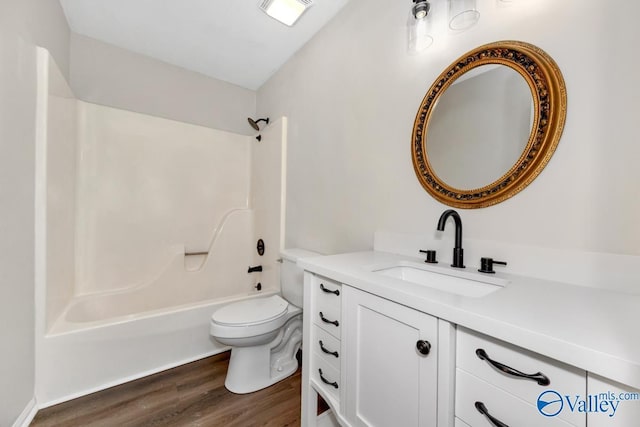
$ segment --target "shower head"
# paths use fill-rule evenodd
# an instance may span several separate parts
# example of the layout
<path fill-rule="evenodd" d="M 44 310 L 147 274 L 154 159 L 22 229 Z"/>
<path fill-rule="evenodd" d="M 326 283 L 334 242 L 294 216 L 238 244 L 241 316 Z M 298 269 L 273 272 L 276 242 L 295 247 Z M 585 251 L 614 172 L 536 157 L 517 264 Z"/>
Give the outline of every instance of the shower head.
<path fill-rule="evenodd" d="M 258 123 L 262 121 L 266 122 L 266 124 L 269 124 L 269 118 L 262 118 L 255 120 L 251 118 L 247 118 L 248 122 L 252 127 L 254 130 L 258 131 L 260 130 L 259 127 Z"/>

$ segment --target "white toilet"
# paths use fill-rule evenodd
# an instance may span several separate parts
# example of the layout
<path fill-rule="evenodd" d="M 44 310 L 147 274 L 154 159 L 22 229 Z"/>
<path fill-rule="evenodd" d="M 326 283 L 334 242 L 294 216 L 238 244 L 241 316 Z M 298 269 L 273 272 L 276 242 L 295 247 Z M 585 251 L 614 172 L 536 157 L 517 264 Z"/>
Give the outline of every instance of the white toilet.
<path fill-rule="evenodd" d="M 240 394 L 253 392 L 269 386 L 291 375 L 297 370 L 298 364 L 296 354 L 301 345 L 302 335 L 303 272 L 296 264 L 299 258 L 315 256 L 319 254 L 301 249 L 286 249 L 282 254 L 281 279 L 282 297 L 278 295 L 241 301 L 227 305 L 216 311 L 211 318 L 210 334 L 219 342 L 232 347 L 230 360 L 224 387 L 232 392 Z"/>

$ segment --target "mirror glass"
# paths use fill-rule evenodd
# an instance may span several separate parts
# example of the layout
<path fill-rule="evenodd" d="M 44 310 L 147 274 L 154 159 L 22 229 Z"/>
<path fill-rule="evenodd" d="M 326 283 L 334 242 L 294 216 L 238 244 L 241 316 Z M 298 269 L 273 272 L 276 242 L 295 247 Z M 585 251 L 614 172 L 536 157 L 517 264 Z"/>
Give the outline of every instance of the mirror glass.
<path fill-rule="evenodd" d="M 464 54 L 445 68 L 428 89 L 418 109 L 413 127 L 411 144 L 413 168 L 422 187 L 438 201 L 450 206 L 468 209 L 489 207 L 512 197 L 532 183 L 548 163 L 558 144 L 564 127 L 567 106 L 566 87 L 558 66 L 548 54 L 536 46 L 520 41 L 500 41 L 480 46 Z"/>
<path fill-rule="evenodd" d="M 532 129 L 534 109 L 532 93 L 526 81 L 518 72 L 507 66 L 491 64 L 478 67 L 466 73 L 456 80 L 437 101 L 427 128 L 426 141 L 426 149 L 429 161 L 435 175 L 452 187 L 470 190 L 486 186 L 495 181 L 508 172 L 522 154 L 528 142 Z"/>

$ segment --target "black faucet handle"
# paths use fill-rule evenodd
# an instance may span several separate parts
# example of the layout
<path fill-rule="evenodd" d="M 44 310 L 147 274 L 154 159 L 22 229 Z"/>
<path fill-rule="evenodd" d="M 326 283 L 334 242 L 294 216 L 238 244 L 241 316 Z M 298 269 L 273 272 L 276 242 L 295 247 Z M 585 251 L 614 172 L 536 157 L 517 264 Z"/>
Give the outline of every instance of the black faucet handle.
<path fill-rule="evenodd" d="M 494 259 L 487 257 L 482 257 L 481 260 L 481 268 L 477 271 L 484 273 L 493 274 L 496 272 L 492 269 L 494 264 L 503 265 L 507 266 L 507 262 L 492 260 Z"/>
<path fill-rule="evenodd" d="M 436 251 L 434 250 L 422 250 L 422 249 L 418 252 L 426 254 L 426 258 L 424 262 L 427 263 L 436 263 L 438 262 L 436 258 Z"/>

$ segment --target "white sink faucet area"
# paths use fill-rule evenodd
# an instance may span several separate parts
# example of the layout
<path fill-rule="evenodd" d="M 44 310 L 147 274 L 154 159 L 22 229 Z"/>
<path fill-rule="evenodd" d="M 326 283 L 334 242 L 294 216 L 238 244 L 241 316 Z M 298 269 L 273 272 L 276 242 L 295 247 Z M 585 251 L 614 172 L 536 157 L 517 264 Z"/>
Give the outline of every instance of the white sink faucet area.
<path fill-rule="evenodd" d="M 453 262 L 450 267 L 438 264 L 435 258 L 435 250 L 419 250 L 427 255 L 426 263 L 421 263 L 404 260 L 398 261 L 388 265 L 379 265 L 371 267 L 369 271 L 385 276 L 462 296 L 475 298 L 485 296 L 501 289 L 510 282 L 505 279 L 497 278 L 487 274 L 494 274 L 492 269 L 494 261 L 490 258 L 482 258 L 483 263 L 489 263 L 480 269 L 481 273 L 467 271 L 464 264 L 462 242 L 462 221 L 459 214 L 455 210 L 449 209 L 440 216 L 437 227 L 440 232 L 444 231 L 447 220 L 453 218 L 455 225 L 455 245 L 453 251 Z M 498 260 L 496 263 L 507 265 Z"/>
<path fill-rule="evenodd" d="M 482 297 L 499 290 L 506 286 L 509 282 L 508 280 L 491 276 L 487 276 L 479 273 L 457 270 L 442 266 L 421 264 L 408 261 L 401 261 L 391 265 L 374 267 L 371 271 L 375 273 L 404 281 L 429 287 L 435 289 L 469 297 Z"/>

